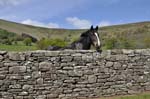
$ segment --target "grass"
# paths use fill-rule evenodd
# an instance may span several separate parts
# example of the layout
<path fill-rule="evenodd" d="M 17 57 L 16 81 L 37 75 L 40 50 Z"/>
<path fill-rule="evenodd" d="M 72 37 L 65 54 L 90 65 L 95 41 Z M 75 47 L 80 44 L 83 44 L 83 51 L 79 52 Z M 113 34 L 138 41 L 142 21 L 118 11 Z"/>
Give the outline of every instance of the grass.
<path fill-rule="evenodd" d="M 111 97 L 99 98 L 102 99 L 150 99 L 150 93 L 145 93 L 136 95 L 126 96 L 121 96 L 115 97 Z"/>
<path fill-rule="evenodd" d="M 0 50 L 3 51 L 27 51 L 36 50 L 37 49 L 36 46 L 32 46 L 18 45 L 8 45 L 0 44 Z"/>

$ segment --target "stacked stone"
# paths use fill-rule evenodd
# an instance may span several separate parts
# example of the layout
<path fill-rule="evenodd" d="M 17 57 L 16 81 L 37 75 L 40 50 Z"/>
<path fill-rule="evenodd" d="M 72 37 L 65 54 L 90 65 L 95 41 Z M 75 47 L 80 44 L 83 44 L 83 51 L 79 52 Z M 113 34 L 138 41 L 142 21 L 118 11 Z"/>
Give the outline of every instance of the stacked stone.
<path fill-rule="evenodd" d="M 95 51 L 89 50 L 90 51 L 79 50 L 49 51 L 44 51 L 22 52 L 12 52 L 0 51 L 0 98 L 5 99 L 84 99 L 101 97 L 106 96 L 133 94 L 139 92 L 146 91 L 150 91 L 150 49 L 144 49 L 142 50 L 111 50 L 103 51 L 101 54 Z"/>

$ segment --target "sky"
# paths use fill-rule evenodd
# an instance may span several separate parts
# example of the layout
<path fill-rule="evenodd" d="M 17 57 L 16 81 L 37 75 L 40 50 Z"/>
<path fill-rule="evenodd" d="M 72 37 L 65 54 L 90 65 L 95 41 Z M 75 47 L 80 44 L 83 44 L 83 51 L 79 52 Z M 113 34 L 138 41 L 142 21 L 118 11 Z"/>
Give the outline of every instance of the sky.
<path fill-rule="evenodd" d="M 101 27 L 104 26 L 108 26 L 113 25 L 130 23 L 148 21 L 150 20 L 150 0 L 0 0 L 0 19 L 2 19 L 20 23 L 38 26 L 52 28 L 57 28 L 78 29 L 83 29 L 88 28 L 92 25 L 96 26 L 97 25 Z"/>

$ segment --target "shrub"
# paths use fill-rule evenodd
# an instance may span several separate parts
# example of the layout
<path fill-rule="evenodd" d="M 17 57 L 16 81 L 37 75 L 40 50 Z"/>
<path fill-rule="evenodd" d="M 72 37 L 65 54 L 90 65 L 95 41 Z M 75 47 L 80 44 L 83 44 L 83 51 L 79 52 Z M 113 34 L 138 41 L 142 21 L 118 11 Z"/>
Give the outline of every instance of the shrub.
<path fill-rule="evenodd" d="M 149 37 L 145 37 L 147 38 L 144 38 L 144 44 L 146 48 L 150 48 L 150 38 Z"/>
<path fill-rule="evenodd" d="M 117 40 L 114 38 L 110 38 L 112 39 L 106 39 L 105 42 L 104 46 L 105 44 L 104 48 L 107 49 L 111 49 L 115 48 L 115 47 Z"/>
<path fill-rule="evenodd" d="M 32 42 L 31 38 L 25 38 L 24 41 L 23 41 L 26 46 L 31 46 Z"/>
<path fill-rule="evenodd" d="M 40 49 L 45 49 L 49 46 L 58 46 L 63 47 L 67 45 L 68 44 L 64 41 L 60 39 L 50 39 L 42 38 L 41 40 L 37 42 L 37 47 Z"/>

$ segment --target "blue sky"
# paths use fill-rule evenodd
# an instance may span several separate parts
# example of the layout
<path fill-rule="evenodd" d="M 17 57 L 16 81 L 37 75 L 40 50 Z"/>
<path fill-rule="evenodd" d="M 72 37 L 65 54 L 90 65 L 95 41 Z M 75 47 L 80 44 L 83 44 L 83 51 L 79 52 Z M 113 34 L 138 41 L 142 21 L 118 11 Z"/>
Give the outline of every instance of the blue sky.
<path fill-rule="evenodd" d="M 35 25 L 44 27 L 55 28 L 89 28 L 91 24 L 95 25 L 104 26 L 119 24 L 122 24 L 135 22 L 148 21 L 150 20 L 150 0 L 0 0 L 0 19 L 3 19 L 21 23 L 26 24 Z"/>

